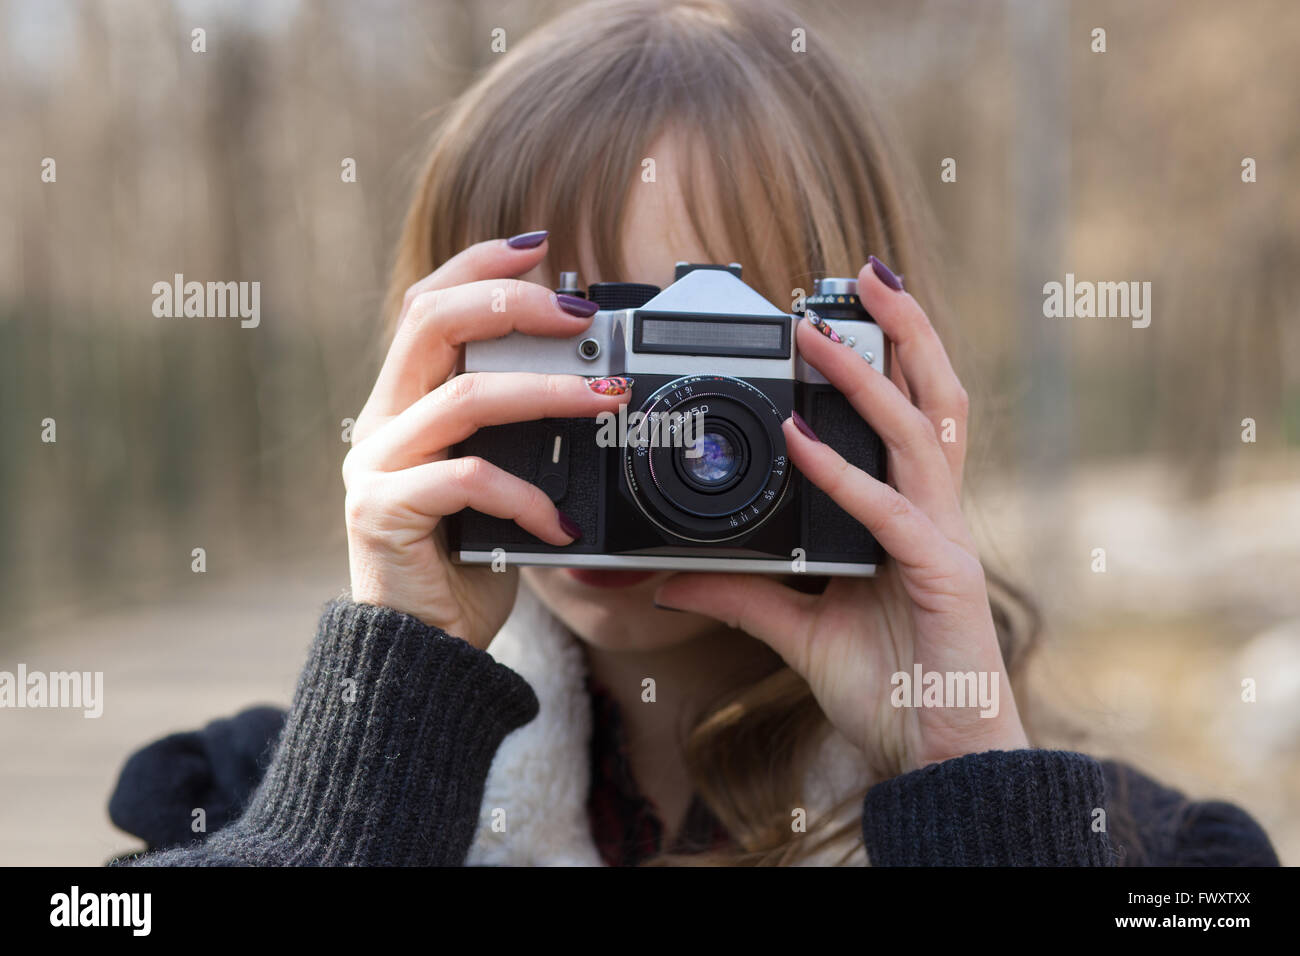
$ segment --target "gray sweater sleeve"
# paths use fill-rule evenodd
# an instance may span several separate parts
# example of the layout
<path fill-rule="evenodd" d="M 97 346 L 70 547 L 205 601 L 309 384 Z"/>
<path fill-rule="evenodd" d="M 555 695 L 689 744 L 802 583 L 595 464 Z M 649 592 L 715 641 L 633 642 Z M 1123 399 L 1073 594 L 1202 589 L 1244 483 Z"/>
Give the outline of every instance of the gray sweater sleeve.
<path fill-rule="evenodd" d="M 538 712 L 538 699 L 522 677 L 464 641 L 392 609 L 337 600 L 323 616 L 282 733 L 266 773 L 240 817 L 202 842 L 122 859 L 118 865 L 173 866 L 292 865 L 463 865 L 476 830 L 486 777 L 497 748 L 507 734 L 531 720 Z"/>
<path fill-rule="evenodd" d="M 469 644 L 395 610 L 339 601 L 327 607 L 272 757 L 242 813 L 203 842 L 118 859 L 114 865 L 177 866 L 288 865 L 463 865 L 477 826 L 487 773 L 501 740 L 537 715 L 538 699 L 522 677 Z M 1069 751 L 1033 749 L 968 754 L 884 781 L 869 789 L 863 805 L 862 834 L 870 860 L 876 866 L 1134 865 L 1277 866 L 1277 856 L 1266 834 L 1248 814 L 1230 804 L 1193 802 L 1124 765 Z M 248 790 L 233 784 L 260 771 L 245 760 L 261 746 L 232 746 L 233 730 L 187 742 L 202 769 L 179 781 L 147 759 L 121 783 L 115 804 L 128 816 L 163 815 L 159 832 L 187 834 L 191 805 L 202 805 L 214 781 L 240 806 Z M 259 739 L 272 734 L 279 721 L 257 720 L 249 733 Z"/>
<path fill-rule="evenodd" d="M 870 859 L 876 866 L 1278 866 L 1278 858 L 1263 828 L 1241 808 L 1222 802 L 1194 802 L 1121 763 L 1097 760 L 1083 753 L 1042 749 L 990 751 L 954 758 L 881 782 L 868 791 L 863 808 L 863 836 Z"/>
<path fill-rule="evenodd" d="M 964 866 L 1103 866 L 1115 863 L 1106 831 L 1092 826 L 1106 805 L 1106 788 L 1101 765 L 1087 755 L 1065 751 L 1026 749 L 1014 751 L 990 751 L 949 759 L 877 784 L 866 795 L 863 817 L 863 834 L 869 856 L 874 865 L 917 866 L 951 865 Z"/>

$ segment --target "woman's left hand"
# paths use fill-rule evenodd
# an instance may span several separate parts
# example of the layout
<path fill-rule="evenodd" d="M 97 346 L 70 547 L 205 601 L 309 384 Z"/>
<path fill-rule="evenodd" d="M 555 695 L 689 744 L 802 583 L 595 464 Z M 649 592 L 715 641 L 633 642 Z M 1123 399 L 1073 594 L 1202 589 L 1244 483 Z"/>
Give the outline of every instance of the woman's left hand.
<path fill-rule="evenodd" d="M 1028 747 L 999 648 L 982 565 L 959 505 L 969 400 L 928 317 L 909 293 L 892 288 L 868 263 L 858 277 L 859 298 L 893 344 L 892 378 L 881 374 L 852 349 L 820 333 L 807 318 L 798 322 L 798 352 L 833 384 L 885 441 L 891 486 L 848 464 L 834 449 L 805 433 L 792 418 L 783 424 L 792 464 L 870 531 L 892 558 L 875 578 L 833 577 L 821 595 L 804 594 L 767 575 L 685 573 L 672 576 L 655 593 L 656 604 L 718 619 L 767 643 L 804 679 L 833 726 L 861 749 L 881 779 L 965 754 Z M 960 706 L 920 706 L 894 706 L 895 674 L 904 673 L 910 689 L 917 663 L 925 674 L 974 673 L 997 688 L 997 713 L 983 717 L 977 699 Z"/>

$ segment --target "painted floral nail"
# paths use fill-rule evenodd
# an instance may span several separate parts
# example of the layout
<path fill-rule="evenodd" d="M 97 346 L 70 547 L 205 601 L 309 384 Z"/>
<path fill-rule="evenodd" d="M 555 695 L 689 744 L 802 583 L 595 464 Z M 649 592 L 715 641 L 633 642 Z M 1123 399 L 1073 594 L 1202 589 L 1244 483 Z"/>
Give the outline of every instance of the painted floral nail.
<path fill-rule="evenodd" d="M 832 341 L 837 343 L 842 342 L 841 338 L 828 323 L 812 310 L 808 309 L 805 313 L 807 319 L 814 329 Z"/>
<path fill-rule="evenodd" d="M 603 395 L 613 396 L 626 394 L 630 391 L 634 381 L 633 377 L 617 376 L 618 377 L 589 378 L 586 382 L 593 392 Z"/>

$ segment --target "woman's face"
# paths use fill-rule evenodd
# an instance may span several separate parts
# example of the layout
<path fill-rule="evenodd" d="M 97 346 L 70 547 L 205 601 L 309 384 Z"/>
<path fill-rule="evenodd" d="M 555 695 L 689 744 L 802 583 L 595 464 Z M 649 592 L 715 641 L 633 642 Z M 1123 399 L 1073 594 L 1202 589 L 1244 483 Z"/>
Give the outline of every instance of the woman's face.
<path fill-rule="evenodd" d="M 653 650 L 684 642 L 719 627 L 718 622 L 702 616 L 653 608 L 652 593 L 672 572 L 620 572 L 579 569 L 527 567 L 522 570 L 523 579 L 537 594 L 545 605 L 579 637 L 604 649 Z M 671 140 L 663 137 L 649 150 L 656 163 L 656 182 L 645 183 L 638 177 L 628 204 L 623 253 L 630 273 L 625 276 L 600 276 L 596 272 L 590 245 L 583 239 L 580 268 L 583 281 L 632 281 L 652 283 L 664 288 L 672 283 L 677 261 L 708 262 L 710 257 L 692 228 L 676 178 L 675 152 Z M 544 265 L 572 266 L 546 263 L 522 278 L 544 284 L 549 282 Z M 724 236 L 726 232 L 715 228 L 715 235 Z"/>

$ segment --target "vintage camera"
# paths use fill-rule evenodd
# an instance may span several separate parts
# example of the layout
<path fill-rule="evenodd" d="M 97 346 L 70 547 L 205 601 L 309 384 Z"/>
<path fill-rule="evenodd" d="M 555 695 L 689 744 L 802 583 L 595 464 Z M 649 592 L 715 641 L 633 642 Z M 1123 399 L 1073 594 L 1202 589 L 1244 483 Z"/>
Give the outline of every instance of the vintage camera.
<path fill-rule="evenodd" d="M 509 563 L 607 569 L 699 570 L 870 576 L 885 556 L 868 531 L 791 466 L 780 424 L 796 409 L 820 438 L 855 465 L 883 481 L 886 455 L 880 438 L 832 385 L 798 356 L 793 333 L 798 316 L 782 312 L 741 280 L 741 267 L 678 263 L 673 284 L 664 289 L 639 283 L 594 283 L 584 294 L 600 307 L 587 331 L 569 340 L 514 334 L 465 346 L 462 371 L 525 371 L 633 378 L 630 400 L 619 419 L 550 419 L 482 428 L 452 453 L 478 456 L 540 487 L 584 532 L 568 547 L 549 546 L 511 522 L 466 509 L 448 519 L 448 541 L 454 561 L 486 564 L 503 555 Z M 888 342 L 857 298 L 855 278 L 819 279 L 805 305 L 878 371 L 887 374 Z M 576 273 L 563 273 L 559 291 L 580 295 Z"/>

